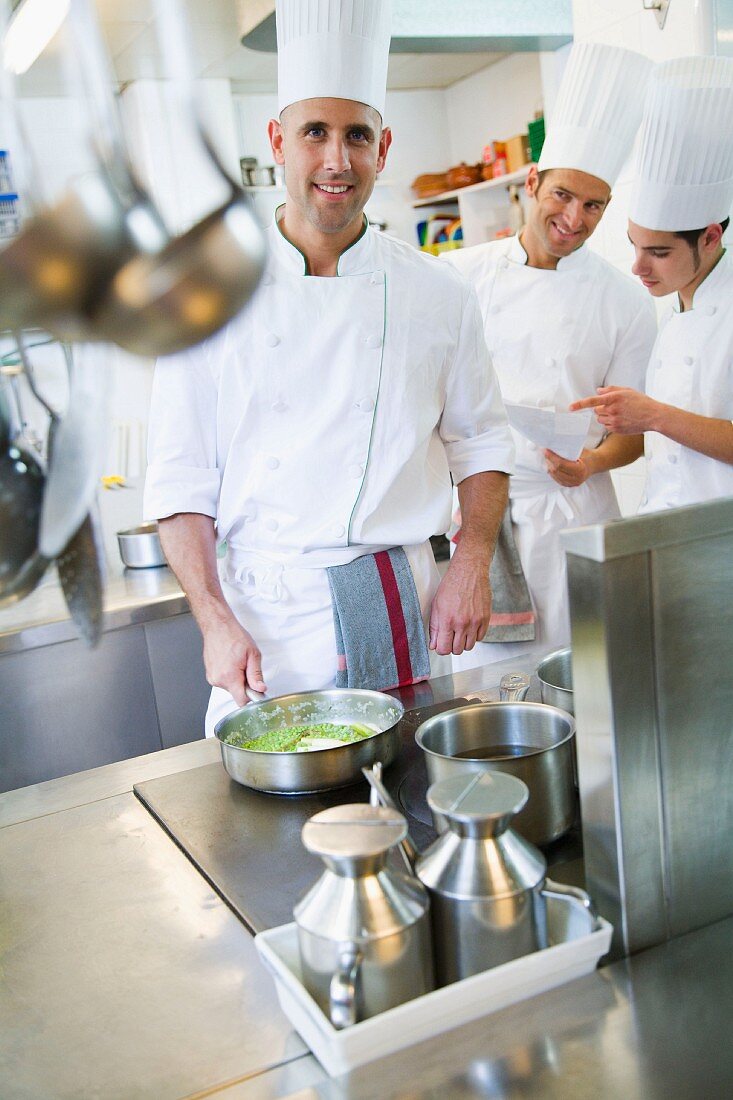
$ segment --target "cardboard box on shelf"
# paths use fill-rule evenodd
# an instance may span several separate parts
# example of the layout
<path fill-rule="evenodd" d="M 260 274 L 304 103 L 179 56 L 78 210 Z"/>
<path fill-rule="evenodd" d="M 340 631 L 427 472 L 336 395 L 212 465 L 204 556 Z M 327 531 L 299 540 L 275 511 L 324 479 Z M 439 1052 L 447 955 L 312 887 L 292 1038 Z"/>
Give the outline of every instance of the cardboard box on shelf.
<path fill-rule="evenodd" d="M 482 155 L 483 164 L 494 164 L 498 158 L 506 157 L 505 143 L 500 141 L 491 141 L 483 148 Z"/>
<path fill-rule="evenodd" d="M 521 134 L 510 138 L 505 141 L 507 164 L 508 173 L 512 173 L 530 162 L 529 140 L 527 134 Z"/>

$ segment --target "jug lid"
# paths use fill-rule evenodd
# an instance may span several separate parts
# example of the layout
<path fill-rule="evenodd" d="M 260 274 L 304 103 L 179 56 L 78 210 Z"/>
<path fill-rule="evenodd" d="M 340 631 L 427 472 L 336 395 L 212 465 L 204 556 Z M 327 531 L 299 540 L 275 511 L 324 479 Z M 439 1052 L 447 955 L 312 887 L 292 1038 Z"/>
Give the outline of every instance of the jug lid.
<path fill-rule="evenodd" d="M 525 805 L 529 797 L 529 790 L 525 783 L 513 775 L 500 772 L 482 771 L 472 775 L 456 774 L 434 784 L 428 789 L 427 800 L 432 812 L 443 815 L 450 822 L 456 822 L 469 827 L 485 823 L 492 825 L 489 832 L 497 836 L 507 828 L 511 820 Z"/>
<path fill-rule="evenodd" d="M 302 839 L 306 848 L 313 853 L 337 860 L 376 856 L 387 851 L 407 836 L 407 825 L 405 817 L 397 811 L 386 807 L 358 803 L 332 807 L 315 814 L 302 828 Z"/>

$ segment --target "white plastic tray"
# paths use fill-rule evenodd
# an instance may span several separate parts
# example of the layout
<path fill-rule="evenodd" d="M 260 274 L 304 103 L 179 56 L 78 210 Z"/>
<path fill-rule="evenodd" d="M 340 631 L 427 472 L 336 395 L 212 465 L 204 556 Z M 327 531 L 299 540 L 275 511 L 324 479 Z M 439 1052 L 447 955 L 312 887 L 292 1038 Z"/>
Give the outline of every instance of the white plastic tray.
<path fill-rule="evenodd" d="M 330 1075 L 336 1076 L 366 1062 L 388 1054 L 592 972 L 611 944 L 612 926 L 600 917 L 595 927 L 586 909 L 572 899 L 548 899 L 548 925 L 553 946 L 465 979 L 412 1000 L 341 1031 L 335 1029 L 302 984 L 296 926 L 292 923 L 257 934 L 254 943 L 275 980 L 279 1001 L 291 1023 Z"/>

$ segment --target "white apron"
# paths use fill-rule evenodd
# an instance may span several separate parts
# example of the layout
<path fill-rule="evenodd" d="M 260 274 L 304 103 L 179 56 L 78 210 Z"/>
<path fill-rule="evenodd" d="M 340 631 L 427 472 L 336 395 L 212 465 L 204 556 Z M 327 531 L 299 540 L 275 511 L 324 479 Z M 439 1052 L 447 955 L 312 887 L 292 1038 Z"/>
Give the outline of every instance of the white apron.
<path fill-rule="evenodd" d="M 733 414 L 733 263 L 727 252 L 693 295 L 693 309 L 682 312 L 674 308 L 663 323 L 649 363 L 646 391 L 654 399 L 704 416 L 732 420 Z M 733 495 L 733 466 L 701 454 L 658 433 L 650 432 L 645 434 L 645 451 L 647 462 L 647 480 L 640 508 L 642 513 L 682 506 Z"/>
<path fill-rule="evenodd" d="M 447 258 L 474 283 L 479 297 L 486 339 L 505 401 L 564 410 L 572 402 L 595 393 L 596 387 L 607 385 L 640 386 L 656 330 L 653 308 L 641 288 L 585 247 L 560 261 L 555 271 L 527 267 L 527 256 L 517 238 L 450 254 Z M 471 653 L 453 659 L 455 670 L 507 659 L 537 645 L 546 649 L 569 645 L 570 633 L 565 557 L 560 538 L 562 529 L 618 518 L 620 513 L 610 473 L 599 473 L 577 488 L 562 488 L 547 474 L 541 449 L 513 430 L 517 456 L 516 471 L 510 482 L 510 505 L 516 543 L 536 614 L 536 639 L 530 643 L 479 643 Z M 603 428 L 593 419 L 584 445 L 591 450 L 603 439 Z"/>
<path fill-rule="evenodd" d="M 260 555 L 234 553 L 228 555 L 223 571 L 222 585 L 227 601 L 237 617 L 255 638 L 263 656 L 263 674 L 269 696 L 334 687 L 336 675 L 336 648 L 331 594 L 325 569 L 282 565 Z M 404 547 L 414 578 L 426 632 L 429 624 L 430 610 L 440 579 L 430 543 L 426 543 Z M 213 688 L 206 717 L 206 736 L 212 736 L 215 724 L 237 707 L 229 693 L 220 688 Z"/>
<path fill-rule="evenodd" d="M 425 617 L 438 582 L 428 538 L 449 526 L 452 481 L 486 469 L 512 470 L 512 445 L 499 394 L 481 335 L 480 314 L 472 292 L 452 271 L 400 243 L 367 232 L 341 256 L 337 278 L 306 277 L 302 255 L 273 226 L 268 271 L 252 303 L 233 323 L 206 344 L 157 363 L 151 410 L 151 443 L 144 512 L 159 518 L 183 511 L 216 516 L 217 534 L 228 546 L 222 574 L 226 598 L 263 653 L 263 676 L 270 694 L 328 686 L 335 676 L 335 639 L 326 569 L 393 546 L 405 545 Z M 228 694 L 214 690 L 207 727 L 234 705 Z"/>

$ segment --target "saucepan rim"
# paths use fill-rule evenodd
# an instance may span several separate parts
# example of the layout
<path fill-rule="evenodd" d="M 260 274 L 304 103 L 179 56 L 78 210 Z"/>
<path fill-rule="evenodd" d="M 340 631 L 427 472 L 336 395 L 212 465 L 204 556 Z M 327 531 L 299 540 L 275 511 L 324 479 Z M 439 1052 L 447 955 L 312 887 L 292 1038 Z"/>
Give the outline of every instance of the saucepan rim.
<path fill-rule="evenodd" d="M 325 757 L 330 753 L 336 753 L 345 749 L 351 749 L 355 746 L 365 744 L 396 726 L 404 715 L 405 707 L 399 700 L 383 692 L 369 689 L 331 688 L 305 692 L 297 692 L 268 698 L 260 702 L 250 703 L 227 714 L 217 722 L 214 728 L 214 734 L 221 746 L 256 757 L 267 757 L 304 756 L 310 754 L 284 753 L 282 751 L 251 749 L 224 741 L 221 733 L 222 727 L 236 717 L 243 714 L 256 717 L 257 711 L 270 706 L 274 703 L 284 706 L 296 701 L 307 701 L 308 697 L 335 693 L 341 697 L 354 696 L 358 698 L 380 700 L 395 708 L 397 714 L 390 718 L 384 717 L 385 726 L 358 740 L 329 748 L 317 750 L 319 756 Z M 340 715 L 340 721 L 345 724 L 351 721 L 358 724 L 360 716 L 346 717 Z"/>
<path fill-rule="evenodd" d="M 488 708 L 521 708 L 534 711 L 540 710 L 544 713 L 552 712 L 568 723 L 568 731 L 563 738 L 548 746 L 533 748 L 529 751 L 514 755 L 492 756 L 490 761 L 515 761 L 527 759 L 555 751 L 571 740 L 576 734 L 576 724 L 573 714 L 559 707 L 550 704 L 526 701 L 498 701 L 480 702 L 442 712 L 429 718 L 418 727 L 415 733 L 415 739 L 422 751 L 431 756 L 446 760 L 454 760 L 464 763 L 487 763 L 486 759 L 478 757 L 459 757 L 437 751 L 424 744 L 424 736 L 431 731 L 425 727 L 439 724 L 439 720 L 456 713 L 484 711 Z"/>
<path fill-rule="evenodd" d="M 572 647 L 564 647 L 546 654 L 538 664 L 536 672 L 540 683 L 558 690 L 572 693 L 573 689 L 565 684 L 556 683 L 548 679 L 544 671 L 545 667 L 552 662 L 560 660 L 566 657 L 572 657 Z"/>

